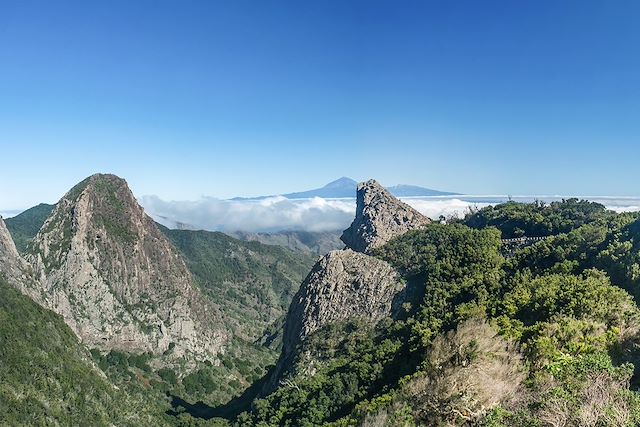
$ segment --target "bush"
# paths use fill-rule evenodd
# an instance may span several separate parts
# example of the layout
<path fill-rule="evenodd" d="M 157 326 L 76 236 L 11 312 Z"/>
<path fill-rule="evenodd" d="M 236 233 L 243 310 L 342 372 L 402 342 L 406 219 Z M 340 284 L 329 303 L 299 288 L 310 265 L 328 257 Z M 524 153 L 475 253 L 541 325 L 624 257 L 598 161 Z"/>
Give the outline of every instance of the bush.
<path fill-rule="evenodd" d="M 413 413 L 415 420 L 426 425 L 460 425 L 480 419 L 488 413 L 491 409 L 512 399 L 526 376 L 521 357 L 512 345 L 499 336 L 496 331 L 483 320 L 471 319 L 460 324 L 456 330 L 437 336 L 427 357 L 425 370 L 407 383 L 402 393 L 406 402 L 413 407 Z"/>

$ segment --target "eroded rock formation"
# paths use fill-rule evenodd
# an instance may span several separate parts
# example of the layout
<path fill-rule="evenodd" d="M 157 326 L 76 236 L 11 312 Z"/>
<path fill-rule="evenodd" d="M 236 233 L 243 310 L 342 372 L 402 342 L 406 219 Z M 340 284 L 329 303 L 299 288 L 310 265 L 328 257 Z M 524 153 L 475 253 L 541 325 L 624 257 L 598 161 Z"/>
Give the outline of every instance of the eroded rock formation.
<path fill-rule="evenodd" d="M 379 259 L 346 249 L 341 251 L 332 251 L 319 260 L 302 284 L 292 303 L 285 326 L 284 347 L 291 350 L 307 336 L 331 323 L 358 317 L 370 323 L 375 323 L 397 311 L 404 287 L 398 274 L 388 263 Z"/>
<path fill-rule="evenodd" d="M 217 323 L 219 315 L 215 307 L 206 301 L 194 286 L 192 277 L 181 257 L 135 200 L 125 181 L 113 175 L 97 175 L 88 178 L 73 188 L 62 198 L 33 241 L 27 259 L 39 275 L 45 306 L 60 314 L 79 337 L 88 345 L 106 350 L 113 349 L 135 352 L 150 352 L 175 357 L 187 355 L 194 359 L 211 360 L 221 351 L 227 336 Z"/>
<path fill-rule="evenodd" d="M 428 224 L 432 221 L 408 205 L 395 198 L 374 179 L 358 184 L 357 191 L 357 206 L 355 219 L 349 228 L 343 232 L 341 239 L 349 248 L 355 251 L 369 254 L 374 249 L 383 245 L 393 238 L 410 230 L 419 228 Z"/>

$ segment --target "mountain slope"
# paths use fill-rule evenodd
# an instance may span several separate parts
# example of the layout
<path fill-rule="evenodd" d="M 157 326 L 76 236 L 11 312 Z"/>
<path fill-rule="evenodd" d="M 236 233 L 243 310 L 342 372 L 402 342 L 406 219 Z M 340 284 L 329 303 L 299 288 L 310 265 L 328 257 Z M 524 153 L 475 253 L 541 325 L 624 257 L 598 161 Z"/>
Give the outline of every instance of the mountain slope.
<path fill-rule="evenodd" d="M 32 238 L 35 237 L 40 228 L 52 211 L 55 205 L 41 203 L 13 217 L 5 219 L 5 223 L 11 234 L 17 248 L 20 253 L 25 253 L 28 245 Z"/>
<path fill-rule="evenodd" d="M 295 251 L 299 251 L 315 255 L 321 256 L 333 250 L 343 249 L 344 245 L 340 240 L 341 231 L 314 232 L 297 230 L 269 233 L 256 233 L 240 231 L 226 233 L 235 238 L 245 241 L 255 241 L 269 245 L 276 245 L 288 248 Z"/>
<path fill-rule="evenodd" d="M 262 393 L 268 393 L 274 390 L 283 378 L 316 370 L 318 356 L 304 347 L 308 338 L 327 328 L 357 320 L 366 327 L 374 327 L 383 320 L 397 315 L 406 297 L 405 283 L 389 263 L 370 255 L 370 251 L 386 242 L 411 230 L 421 228 L 428 224 L 429 220 L 392 196 L 374 180 L 358 184 L 358 191 L 356 217 L 341 239 L 347 244 L 347 249 L 331 252 L 321 258 L 314 266 L 296 294 L 288 310 L 284 328 L 283 348 L 276 366 L 262 388 Z"/>
<path fill-rule="evenodd" d="M 401 184 L 385 188 L 396 197 L 417 197 L 440 196 L 445 196 L 458 195 L 459 193 L 441 191 L 413 185 L 405 185 Z"/>
<path fill-rule="evenodd" d="M 267 326 L 283 315 L 300 283 L 315 260 L 314 256 L 300 252 L 296 252 L 277 246 L 264 245 L 258 242 L 243 242 L 219 232 L 180 230 L 172 230 L 160 227 L 184 257 L 191 272 L 209 297 L 219 305 L 225 317 L 225 324 L 230 327 L 241 337 L 251 340 L 257 339 Z"/>
<path fill-rule="evenodd" d="M 41 292 L 41 288 L 36 274 L 28 263 L 22 258 L 18 252 L 10 234 L 1 216 L 0 218 L 0 275 L 11 285 L 24 294 L 29 296 L 36 301 L 42 302 L 43 298 Z"/>
<path fill-rule="evenodd" d="M 586 224 L 580 221 L 566 224 L 570 231 L 522 249 L 511 260 L 502 257 L 500 230 L 482 225 L 475 229 L 459 224 L 428 224 L 398 235 L 364 255 L 388 263 L 407 284 L 407 299 L 399 314 L 374 324 L 358 316 L 327 324 L 309 334 L 291 351 L 303 369 L 289 370 L 274 392 L 253 402 L 249 412 L 239 415 L 238 426 L 328 425 L 335 426 L 483 426 L 506 427 L 560 425 L 570 427 L 593 425 L 628 427 L 640 425 L 640 396 L 637 375 L 640 357 L 640 309 L 624 289 L 637 290 L 640 254 L 637 243 L 640 230 L 638 214 L 611 214 Z M 367 308 L 355 311 L 365 313 L 376 304 L 375 293 L 363 292 L 369 281 L 363 280 L 350 289 L 336 284 L 347 269 L 337 269 L 337 273 L 317 277 L 309 295 L 293 302 L 289 313 L 306 313 L 302 321 L 312 326 L 325 319 L 331 320 L 334 309 L 347 314 L 354 305 Z M 542 210 L 535 223 L 555 222 L 558 210 L 574 211 L 575 203 L 566 200 L 553 209 Z M 358 295 L 357 303 L 342 303 Z"/>
<path fill-rule="evenodd" d="M 88 352 L 78 341 L 61 317 L 41 307 L 9 285 L 4 278 L 0 277 L 0 364 L 0 425 L 161 425 L 160 412 L 153 415 L 153 408 L 145 402 L 128 395 L 109 384 L 100 370 L 95 367 Z"/>
<path fill-rule="evenodd" d="M 113 349 L 136 352 L 149 352 L 175 359 L 185 356 L 189 359 L 214 360 L 226 341 L 226 334 L 217 323 L 219 316 L 215 307 L 207 302 L 193 285 L 193 279 L 184 262 L 174 248 L 137 203 L 125 181 L 113 175 L 96 174 L 88 178 L 70 190 L 58 203 L 30 246 L 27 259 L 40 275 L 45 306 L 62 315 L 67 323 L 87 345 L 105 350 Z"/>

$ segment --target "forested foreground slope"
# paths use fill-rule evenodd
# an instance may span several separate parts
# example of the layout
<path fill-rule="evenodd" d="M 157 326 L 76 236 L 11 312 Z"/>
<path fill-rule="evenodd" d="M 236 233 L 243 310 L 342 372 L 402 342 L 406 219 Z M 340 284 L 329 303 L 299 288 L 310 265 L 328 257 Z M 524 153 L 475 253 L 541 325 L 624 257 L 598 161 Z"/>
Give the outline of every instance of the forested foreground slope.
<path fill-rule="evenodd" d="M 9 285 L 4 277 L 0 277 L 0 426 L 70 425 L 165 425 L 161 408 L 144 396 L 134 396 L 113 386 L 93 361 L 89 352 L 79 341 L 60 316 L 41 307 Z"/>
<path fill-rule="evenodd" d="M 431 224 L 396 237 L 373 251 L 374 256 L 391 264 L 401 275 L 409 291 L 400 313 L 373 324 L 356 316 L 324 326 L 297 344 L 288 375 L 280 379 L 278 388 L 258 401 L 235 421 L 236 425 L 433 426 L 632 426 L 640 424 L 640 396 L 637 392 L 640 368 L 640 312 L 632 295 L 637 295 L 640 284 L 640 221 L 637 214 L 615 214 L 596 204 L 571 200 L 549 206 L 540 203 L 531 205 L 506 204 L 475 213 L 454 225 Z M 501 237 L 523 235 L 533 230 L 552 236 L 505 259 L 501 252 Z M 490 218 L 479 225 L 478 217 Z"/>

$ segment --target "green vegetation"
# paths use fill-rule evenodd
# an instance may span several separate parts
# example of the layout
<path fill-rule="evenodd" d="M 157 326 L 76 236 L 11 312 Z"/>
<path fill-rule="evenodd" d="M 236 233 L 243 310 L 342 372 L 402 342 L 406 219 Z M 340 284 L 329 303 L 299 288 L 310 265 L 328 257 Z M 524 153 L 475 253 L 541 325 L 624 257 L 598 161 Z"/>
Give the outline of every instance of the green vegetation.
<path fill-rule="evenodd" d="M 173 404 L 171 421 L 183 425 L 197 424 L 218 425 L 223 421 L 216 419 L 206 421 L 188 416 L 188 404 L 194 405 L 206 415 L 210 417 L 211 408 L 226 404 L 264 376 L 277 359 L 277 342 L 265 347 L 259 341 L 263 334 L 284 314 L 295 291 L 313 263 L 312 257 L 279 247 L 265 245 L 255 242 L 242 242 L 221 233 L 170 230 L 160 226 L 163 233 L 167 235 L 184 257 L 198 284 L 220 309 L 232 339 L 217 365 L 207 362 L 201 362 L 187 368 L 180 365 L 158 367 L 152 355 L 138 355 L 113 351 L 105 354 L 96 351 L 92 352 L 96 364 L 105 372 L 112 383 L 134 395 L 147 395 L 151 400 L 166 404 L 164 396 L 173 396 L 177 403 Z"/>
<path fill-rule="evenodd" d="M 300 252 L 295 252 L 282 247 L 266 245 L 256 242 L 243 242 L 219 232 L 172 230 L 159 226 L 161 230 L 170 240 L 184 257 L 189 268 L 206 294 L 219 305 L 227 319 L 227 326 L 236 332 L 240 337 L 252 341 L 258 339 L 268 326 L 285 313 L 293 296 L 316 260 L 314 256 Z"/>
<path fill-rule="evenodd" d="M 105 176 L 94 176 L 93 181 L 94 211 L 96 223 L 101 224 L 110 237 L 119 239 L 124 242 L 131 244 L 136 241 L 137 236 L 131 227 L 125 204 L 129 201 L 130 196 L 129 191 L 124 182 L 113 176 L 107 175 Z"/>
<path fill-rule="evenodd" d="M 398 316 L 373 326 L 356 319 L 328 325 L 306 338 L 292 360 L 289 373 L 274 392 L 255 400 L 235 420 L 202 419 L 223 414 L 214 410 L 260 382 L 275 361 L 280 323 L 295 291 L 314 261 L 311 256 L 253 242 L 241 242 L 220 233 L 162 229 L 183 256 L 199 285 L 219 306 L 235 338 L 218 365 L 200 363 L 193 369 L 157 365 L 149 354 L 87 352 L 58 316 L 34 304 L 0 280 L 0 408 L 0 425 L 98 425 L 319 426 L 437 426 L 532 427 L 555 426 L 632 427 L 640 423 L 640 320 L 640 214 L 616 214 L 597 204 L 572 199 L 547 205 L 509 203 L 471 213 L 465 219 L 450 225 L 433 224 L 394 239 L 373 254 L 397 268 L 407 285 L 407 300 Z M 506 260 L 501 253 L 501 237 L 553 236 L 516 251 Z"/>
<path fill-rule="evenodd" d="M 55 205 L 51 205 L 43 203 L 29 209 L 14 217 L 5 219 L 5 223 L 12 236 L 17 248 L 20 253 L 25 253 L 29 243 L 41 228 L 47 218 L 51 213 Z"/>
<path fill-rule="evenodd" d="M 315 260 L 310 255 L 256 242 L 242 242 L 221 233 L 201 231 L 172 230 L 159 226 L 183 256 L 197 283 L 221 310 L 227 328 L 234 338 L 217 366 L 210 363 L 201 363 L 187 371 L 178 366 L 171 368 L 166 367 L 155 371 L 131 362 L 132 355 L 120 354 L 93 355 L 113 382 L 126 388 L 135 387 L 140 376 L 150 385 L 147 393 L 168 394 L 189 402 L 207 406 L 206 413 L 213 407 L 225 404 L 266 375 L 268 370 L 277 360 L 281 338 L 281 321 L 295 292 Z M 190 418 L 183 408 L 174 408 L 181 423 L 196 422 L 196 418 Z M 220 419 L 208 422 L 220 423 Z"/>
<path fill-rule="evenodd" d="M 150 357 L 114 352 L 102 354 L 93 350 L 92 355 L 95 362 L 107 375 L 110 381 L 133 396 L 145 396 L 162 407 L 169 408 L 165 392 L 191 402 L 201 402 L 212 407 L 224 404 L 265 375 L 268 369 L 277 359 L 281 337 L 280 325 L 294 292 L 315 261 L 313 256 L 279 247 L 266 245 L 256 242 L 242 242 L 221 233 L 193 232 L 166 229 L 160 226 L 184 256 L 189 267 L 207 296 L 214 300 L 222 312 L 228 329 L 234 337 L 219 366 L 203 363 L 188 369 L 182 366 L 156 368 Z M 94 178 L 93 202 L 98 204 L 96 220 L 103 224 L 108 234 L 128 241 L 131 233 L 119 225 L 125 208 L 118 193 L 121 187 L 107 176 Z M 54 207 L 40 206 L 24 213 L 12 223 L 12 232 L 22 233 L 27 243 L 35 236 Z M 55 268 L 62 253 L 67 249 L 71 233 L 71 218 L 66 216 L 51 221 L 63 230 L 60 243 L 45 261 L 47 269 Z M 77 197 L 90 182 L 86 180 L 69 192 L 65 197 Z M 170 419 L 186 423 L 195 421 L 184 415 Z M 261 339 L 264 333 L 270 337 Z"/>
<path fill-rule="evenodd" d="M 509 238 L 526 236 L 533 237 L 554 235 L 568 232 L 582 225 L 595 222 L 599 220 L 611 218 L 614 214 L 606 209 L 603 205 L 583 200 L 569 199 L 558 202 L 553 202 L 549 204 L 540 201 L 529 204 L 510 202 L 495 206 L 490 206 L 467 215 L 462 222 L 469 227 L 479 229 L 490 227 L 495 227 L 502 231 L 502 238 Z"/>
<path fill-rule="evenodd" d="M 408 282 L 409 300 L 402 314 L 373 328 L 351 322 L 329 325 L 306 339 L 294 363 L 298 365 L 275 392 L 254 402 L 251 410 L 240 415 L 235 423 L 240 426 L 390 426 L 445 425 L 501 427 L 514 426 L 632 426 L 640 424 L 640 395 L 636 391 L 640 362 L 640 311 L 632 296 L 640 295 L 640 220 L 636 214 L 614 214 L 595 204 L 573 200 L 548 205 L 510 203 L 474 213 L 461 224 L 431 226 L 396 238 L 375 253 L 398 269 Z M 556 236 L 517 251 L 510 260 L 500 255 L 500 237 L 548 235 Z"/>
<path fill-rule="evenodd" d="M 4 278 L 0 277 L 0 408 L 0 425 L 28 425 L 32 426 L 47 425 L 164 425 L 161 407 L 156 407 L 143 396 L 136 396 L 114 388 L 102 375 L 98 368 L 92 364 L 90 355 L 59 316 L 39 306 L 8 285 Z"/>

